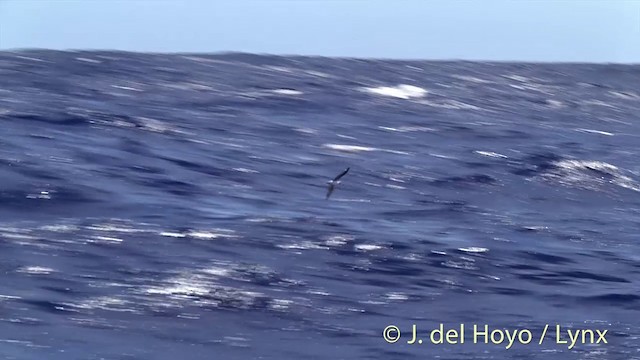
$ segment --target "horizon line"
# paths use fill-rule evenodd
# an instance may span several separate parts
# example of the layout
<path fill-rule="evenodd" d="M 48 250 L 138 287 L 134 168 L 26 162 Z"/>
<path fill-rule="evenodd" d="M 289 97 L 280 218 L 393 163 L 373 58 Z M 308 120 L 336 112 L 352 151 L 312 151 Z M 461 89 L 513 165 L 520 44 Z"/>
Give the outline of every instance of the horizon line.
<path fill-rule="evenodd" d="M 613 65 L 636 66 L 640 65 L 640 59 L 638 62 L 594 61 L 552 60 L 526 60 L 504 59 L 499 60 L 452 58 L 410 58 L 396 57 L 350 56 L 342 55 L 338 56 L 302 54 L 270 53 L 264 52 L 253 52 L 233 50 L 203 51 L 151 51 L 129 50 L 101 48 L 64 48 L 66 49 L 52 48 L 24 47 L 26 48 L 10 48 L 4 49 L 0 48 L 0 53 L 5 52 L 14 53 L 34 51 L 69 52 L 109 52 L 139 54 L 164 55 L 184 56 L 185 55 L 231 55 L 235 54 L 248 55 L 278 57 L 320 58 L 355 60 L 396 61 L 411 62 L 418 62 L 422 61 L 433 62 L 463 62 L 486 63 L 508 63 L 531 64 L 565 64 L 569 65 L 573 64 L 578 65 L 582 64 L 587 65 Z"/>

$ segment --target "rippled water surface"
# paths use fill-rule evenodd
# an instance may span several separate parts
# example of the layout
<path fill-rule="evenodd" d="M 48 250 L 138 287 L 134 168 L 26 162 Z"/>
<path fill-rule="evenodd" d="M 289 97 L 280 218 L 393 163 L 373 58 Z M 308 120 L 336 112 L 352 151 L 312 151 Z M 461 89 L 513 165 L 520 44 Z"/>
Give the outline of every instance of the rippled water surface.
<path fill-rule="evenodd" d="M 100 52 L 0 51 L 0 354 L 3 359 L 425 359 L 640 359 L 640 67 L 618 65 L 433 62 L 261 56 L 244 54 L 208 55 L 171 55 Z M 412 323 L 429 330 L 441 323 L 453 327 L 489 324 L 490 328 L 528 329 L 537 337 L 547 324 L 577 329 L 607 329 L 607 344 L 579 345 L 571 349 L 550 339 L 505 350 L 505 344 L 406 345 Z M 393 345 L 383 341 L 382 330 L 391 323 L 404 330 L 402 339 Z M 351 168 L 329 200 L 325 200 L 327 181 L 347 167 Z"/>

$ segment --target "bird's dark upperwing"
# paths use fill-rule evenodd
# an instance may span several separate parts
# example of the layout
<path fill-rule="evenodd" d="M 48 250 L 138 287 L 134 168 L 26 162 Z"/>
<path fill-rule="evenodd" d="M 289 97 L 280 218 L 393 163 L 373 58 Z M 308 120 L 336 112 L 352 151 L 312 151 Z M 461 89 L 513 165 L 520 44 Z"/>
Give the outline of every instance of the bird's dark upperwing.
<path fill-rule="evenodd" d="M 349 167 L 340 174 L 333 179 L 333 182 L 336 182 L 345 175 L 347 174 L 350 168 Z"/>
<path fill-rule="evenodd" d="M 325 200 L 326 199 L 328 200 L 332 193 L 334 189 L 334 184 L 332 183 L 331 182 L 328 186 L 328 188 L 326 196 Z"/>

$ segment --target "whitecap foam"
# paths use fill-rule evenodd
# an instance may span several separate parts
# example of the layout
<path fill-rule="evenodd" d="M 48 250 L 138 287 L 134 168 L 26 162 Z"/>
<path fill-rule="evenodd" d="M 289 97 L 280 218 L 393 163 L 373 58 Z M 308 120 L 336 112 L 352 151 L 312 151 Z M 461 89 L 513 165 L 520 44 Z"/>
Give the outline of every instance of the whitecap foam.
<path fill-rule="evenodd" d="M 93 242 L 93 243 L 97 242 L 118 243 L 123 242 L 123 239 L 114 237 L 98 236 L 93 236 L 92 239 L 88 240 L 88 242 Z"/>
<path fill-rule="evenodd" d="M 479 247 L 469 247 L 465 248 L 459 248 L 458 250 L 463 252 L 472 253 L 479 253 L 488 252 L 489 250 L 490 249 Z"/>
<path fill-rule="evenodd" d="M 297 90 L 289 89 L 274 89 L 276 90 L 271 90 L 271 92 L 276 94 L 283 95 L 290 95 L 292 96 L 297 95 L 301 95 L 304 93 L 302 92 Z"/>
<path fill-rule="evenodd" d="M 317 133 L 317 130 L 309 128 L 296 128 L 295 131 L 305 134 L 313 134 Z"/>
<path fill-rule="evenodd" d="M 134 309 L 129 307 L 135 305 L 124 299 L 117 297 L 102 296 L 100 297 L 89 299 L 79 303 L 69 304 L 64 304 L 70 307 L 81 309 L 91 310 L 95 310 L 97 309 L 110 311 L 125 312 L 138 312 Z"/>
<path fill-rule="evenodd" d="M 50 268 L 46 267 L 36 266 L 29 266 L 18 269 L 17 272 L 30 274 L 35 275 L 46 275 L 50 274 L 55 271 L 54 270 Z"/>
<path fill-rule="evenodd" d="M 139 92 L 144 91 L 142 90 L 141 89 L 127 86 L 117 85 L 111 85 L 111 87 L 122 90 L 132 91 Z"/>
<path fill-rule="evenodd" d="M 180 279 L 180 281 L 186 282 L 181 284 L 177 282 L 172 285 L 164 287 L 154 287 L 146 289 L 146 294 L 173 295 L 186 295 L 191 296 L 200 295 L 200 296 L 208 294 L 211 290 L 209 288 L 200 284 L 193 284 L 187 283 L 188 279 Z"/>
<path fill-rule="evenodd" d="M 172 130 L 168 124 L 163 122 L 159 120 L 149 118 L 141 117 L 137 117 L 143 129 L 148 130 L 154 132 L 163 133 Z"/>
<path fill-rule="evenodd" d="M 136 290 L 137 293 L 146 297 L 151 305 L 161 305 L 167 307 L 182 307 L 183 301 L 188 301 L 194 297 L 199 297 L 198 302 L 199 306 L 217 307 L 233 301 L 233 307 L 247 308 L 255 305 L 257 301 L 265 296 L 263 293 L 222 285 L 218 283 L 219 279 L 233 274 L 234 270 L 229 268 L 230 264 L 222 264 L 225 268 L 217 266 L 195 272 L 191 269 L 187 269 L 174 277 L 168 278 L 159 283 Z"/>
<path fill-rule="evenodd" d="M 332 75 L 325 73 L 317 71 L 308 70 L 303 72 L 307 73 L 306 74 L 318 77 L 324 78 L 328 78 L 332 77 Z"/>
<path fill-rule="evenodd" d="M 278 311 L 288 310 L 293 304 L 293 301 L 284 299 L 274 299 L 270 302 L 269 307 L 270 309 Z"/>
<path fill-rule="evenodd" d="M 618 167 L 608 163 L 597 161 L 571 160 L 563 160 L 555 163 L 555 165 L 561 168 L 569 170 L 582 169 L 588 169 L 611 173 L 618 171 Z"/>
<path fill-rule="evenodd" d="M 456 78 L 457 79 L 466 81 L 474 83 L 484 84 L 493 83 L 492 81 L 486 80 L 479 78 L 471 76 L 461 75 L 453 75 L 452 77 Z"/>
<path fill-rule="evenodd" d="M 111 232 L 132 233 L 136 233 L 147 232 L 148 230 L 134 228 L 124 227 L 113 224 L 107 224 L 99 224 L 87 226 L 86 229 L 91 230 L 98 231 Z"/>
<path fill-rule="evenodd" d="M 355 145 L 337 144 L 323 144 L 323 147 L 329 148 L 333 150 L 348 152 L 363 152 L 380 151 L 404 155 L 408 155 L 410 153 L 400 151 L 370 147 L 360 146 Z"/>
<path fill-rule="evenodd" d="M 640 192 L 640 184 L 629 176 L 624 175 L 623 171 L 614 165 L 605 162 L 584 160 L 563 160 L 553 163 L 557 168 L 550 171 L 542 175 L 546 179 L 557 181 L 561 184 L 571 186 L 576 186 L 591 190 L 596 190 L 605 184 L 611 184 L 635 191 Z"/>
<path fill-rule="evenodd" d="M 608 136 L 614 136 L 614 134 L 609 132 L 597 130 L 581 128 L 579 128 L 574 130 L 581 132 L 590 133 Z"/>
<path fill-rule="evenodd" d="M 398 132 L 424 132 L 437 131 L 433 128 L 421 126 L 403 126 L 396 128 L 392 127 L 378 126 L 379 129 L 387 131 Z"/>
<path fill-rule="evenodd" d="M 33 57 L 24 56 L 18 55 L 15 56 L 15 57 L 20 59 L 33 61 L 38 62 L 44 62 L 51 63 L 51 61 L 49 61 Z"/>
<path fill-rule="evenodd" d="M 182 238 L 186 237 L 186 235 L 181 233 L 171 232 L 161 232 L 160 235 L 162 236 L 169 237 Z"/>
<path fill-rule="evenodd" d="M 268 65 L 263 68 L 279 72 L 290 73 L 292 73 L 294 69 L 288 67 L 276 66 Z"/>
<path fill-rule="evenodd" d="M 250 169 L 244 168 L 233 168 L 234 172 L 235 171 L 246 173 L 259 173 L 258 171 Z"/>
<path fill-rule="evenodd" d="M 322 146 L 335 150 L 349 152 L 363 152 L 376 151 L 377 149 L 372 147 L 358 146 L 354 145 L 332 144 L 325 144 Z"/>
<path fill-rule="evenodd" d="M 191 231 L 186 235 L 193 238 L 206 240 L 210 240 L 218 238 L 226 238 L 237 237 L 231 233 L 231 231 L 224 229 L 217 229 L 219 231 Z"/>
<path fill-rule="evenodd" d="M 406 294 L 398 292 L 392 292 L 385 294 L 385 296 L 388 300 L 396 301 L 399 301 L 408 300 L 409 297 Z"/>
<path fill-rule="evenodd" d="M 81 57 L 76 57 L 75 59 L 82 62 L 95 63 L 101 63 L 102 61 L 94 59 Z"/>
<path fill-rule="evenodd" d="M 70 232 L 74 231 L 78 229 L 77 226 L 73 225 L 59 224 L 56 224 L 52 225 L 45 225 L 40 227 L 41 230 L 49 231 L 54 232 Z"/>
<path fill-rule="evenodd" d="M 423 98 L 428 92 L 424 89 L 413 85 L 402 84 L 395 87 L 365 87 L 360 89 L 363 91 L 371 94 L 396 98 L 403 99 Z"/>
<path fill-rule="evenodd" d="M 373 244 L 359 244 L 354 246 L 355 250 L 360 251 L 366 252 L 367 251 L 373 251 L 382 249 L 382 246 Z"/>
<path fill-rule="evenodd" d="M 326 239 L 325 244 L 328 246 L 342 246 L 354 240 L 354 237 L 351 235 L 332 235 Z"/>
<path fill-rule="evenodd" d="M 493 152 L 485 151 L 480 151 L 478 150 L 473 152 L 483 156 L 498 158 L 509 158 L 505 155 Z"/>
<path fill-rule="evenodd" d="M 318 245 L 313 242 L 309 241 L 301 241 L 303 242 L 282 245 L 282 244 L 277 245 L 277 247 L 282 249 L 289 250 L 303 250 L 322 249 L 326 249 L 326 247 Z"/>
<path fill-rule="evenodd" d="M 384 186 L 391 189 L 402 190 L 406 189 L 407 188 L 402 186 L 390 184 L 387 184 Z"/>
<path fill-rule="evenodd" d="M 549 108 L 555 109 L 559 109 L 565 107 L 565 104 L 561 101 L 550 99 L 548 99 L 545 101 Z"/>

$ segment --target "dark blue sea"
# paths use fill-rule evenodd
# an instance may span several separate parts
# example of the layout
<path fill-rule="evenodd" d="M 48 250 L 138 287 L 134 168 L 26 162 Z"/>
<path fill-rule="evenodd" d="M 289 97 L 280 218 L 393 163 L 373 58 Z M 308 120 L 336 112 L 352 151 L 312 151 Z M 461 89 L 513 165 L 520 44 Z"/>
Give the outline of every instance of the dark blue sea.
<path fill-rule="evenodd" d="M 165 54 L 110 52 L 66 52 L 34 50 L 0 53 L 0 358 L 9 360 L 344 359 L 640 359 L 640 65 L 404 61 L 241 54 Z M 464 326 L 464 342 L 432 343 L 430 336 L 442 323 L 444 332 Z M 327 201 L 327 182 L 346 168 L 350 168 Z M 504 330 L 522 335 L 511 347 L 498 336 Z M 494 340 L 474 336 L 474 325 L 494 333 Z M 567 330 L 583 335 L 572 345 Z M 411 343 L 414 323 L 420 343 Z"/>

